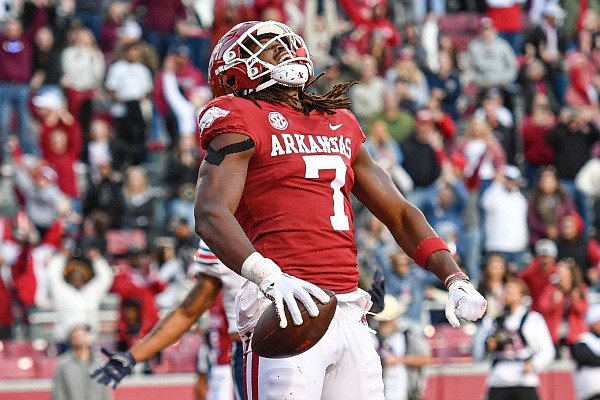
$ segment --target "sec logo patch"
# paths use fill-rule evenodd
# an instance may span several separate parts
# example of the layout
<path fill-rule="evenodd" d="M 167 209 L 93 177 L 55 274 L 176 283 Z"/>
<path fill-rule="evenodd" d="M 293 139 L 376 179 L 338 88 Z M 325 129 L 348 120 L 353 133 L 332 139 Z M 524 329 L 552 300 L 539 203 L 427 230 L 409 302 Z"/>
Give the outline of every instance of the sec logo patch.
<path fill-rule="evenodd" d="M 268 118 L 270 123 L 275 129 L 280 130 L 285 130 L 288 126 L 288 122 L 284 116 L 281 113 L 277 112 L 270 112 Z"/>

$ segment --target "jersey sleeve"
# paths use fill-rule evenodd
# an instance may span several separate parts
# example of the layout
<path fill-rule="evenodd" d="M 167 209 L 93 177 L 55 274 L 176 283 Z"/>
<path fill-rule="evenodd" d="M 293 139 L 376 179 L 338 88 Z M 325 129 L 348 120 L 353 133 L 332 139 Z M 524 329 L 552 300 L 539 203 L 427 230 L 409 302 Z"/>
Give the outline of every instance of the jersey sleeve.
<path fill-rule="evenodd" d="M 198 129 L 200 134 L 200 142 L 202 149 L 206 150 L 211 140 L 217 136 L 224 133 L 239 133 L 251 137 L 244 119 L 242 111 L 231 96 L 222 96 L 212 100 L 202 112 L 199 117 Z"/>
<path fill-rule="evenodd" d="M 195 272 L 211 276 L 223 280 L 223 277 L 230 271 L 214 254 L 202 240 L 195 256 L 195 264 L 194 266 Z"/>

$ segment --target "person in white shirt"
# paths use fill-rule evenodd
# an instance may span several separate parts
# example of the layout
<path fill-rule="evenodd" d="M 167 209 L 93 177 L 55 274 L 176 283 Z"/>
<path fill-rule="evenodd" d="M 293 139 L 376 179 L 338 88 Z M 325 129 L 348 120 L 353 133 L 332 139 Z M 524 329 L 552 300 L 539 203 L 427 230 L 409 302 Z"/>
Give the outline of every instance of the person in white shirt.
<path fill-rule="evenodd" d="M 505 285 L 503 293 L 505 312 L 495 319 L 484 318 L 481 328 L 484 332 L 486 339 L 485 343 L 478 343 L 479 347 L 485 345 L 486 351 L 491 355 L 492 365 L 487 379 L 488 393 L 487 400 L 539 400 L 537 389 L 540 383 L 539 373 L 549 366 L 555 357 L 555 349 L 546 323 L 542 315 L 534 311 L 528 310 L 525 301 L 528 291 L 526 284 L 520 280 L 514 279 L 508 281 Z M 481 352 L 480 348 L 473 351 Z"/>
<path fill-rule="evenodd" d="M 115 120 L 116 133 L 113 143 L 113 167 L 118 170 L 125 165 L 137 165 L 143 161 L 145 154 L 145 146 L 146 122 L 142 112 L 142 101 L 152 93 L 153 87 L 153 80 L 151 72 L 141 61 L 140 46 L 139 42 L 128 43 L 124 49 L 124 57 L 111 65 L 108 70 L 105 85 L 109 95 L 113 101 L 113 105 L 111 109 L 111 114 Z"/>
<path fill-rule="evenodd" d="M 590 306 L 586 314 L 585 321 L 588 326 L 590 331 L 581 335 L 578 340 L 571 348 L 571 353 L 577 366 L 574 372 L 574 385 L 578 400 L 596 400 L 600 399 L 600 304 L 597 303 Z"/>
<path fill-rule="evenodd" d="M 69 333 L 77 325 L 89 325 L 92 333 L 97 333 L 100 325 L 99 307 L 102 300 L 108 292 L 112 284 L 114 277 L 112 269 L 97 249 L 89 249 L 86 254 L 87 258 L 67 258 L 64 252 L 57 253 L 50 261 L 48 265 L 48 275 L 50 290 L 52 294 L 56 316 L 54 328 L 54 338 L 60 345 L 62 350 L 66 350 Z"/>
<path fill-rule="evenodd" d="M 485 253 L 498 253 L 503 256 L 508 264 L 513 264 L 517 269 L 521 269 L 525 264 L 525 258 L 528 241 L 527 211 L 528 207 L 527 198 L 520 192 L 521 172 L 515 165 L 505 165 L 490 186 L 484 191 L 481 197 L 481 204 L 484 214 L 485 242 Z"/>

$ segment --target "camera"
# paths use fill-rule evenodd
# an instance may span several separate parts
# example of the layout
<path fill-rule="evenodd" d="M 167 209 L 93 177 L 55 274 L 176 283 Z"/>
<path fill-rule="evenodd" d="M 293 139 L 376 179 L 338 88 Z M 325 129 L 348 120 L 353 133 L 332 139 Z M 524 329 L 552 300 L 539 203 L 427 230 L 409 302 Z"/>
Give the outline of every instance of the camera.
<path fill-rule="evenodd" d="M 500 352 L 504 351 L 508 345 L 515 344 L 512 337 L 508 330 L 505 329 L 504 324 L 506 318 L 510 312 L 509 308 L 505 307 L 503 313 L 495 319 L 495 329 L 486 341 L 488 347 L 491 351 Z M 490 348 L 490 341 L 495 341 L 495 348 Z"/>

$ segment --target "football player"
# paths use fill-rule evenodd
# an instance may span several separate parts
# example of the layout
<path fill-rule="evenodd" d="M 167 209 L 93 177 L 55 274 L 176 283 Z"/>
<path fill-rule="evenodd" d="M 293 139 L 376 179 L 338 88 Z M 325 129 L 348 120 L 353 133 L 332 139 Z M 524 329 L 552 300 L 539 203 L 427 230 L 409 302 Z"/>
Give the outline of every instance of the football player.
<path fill-rule="evenodd" d="M 350 101 L 344 96 L 353 83 L 339 84 L 321 97 L 307 91 L 313 77 L 312 62 L 303 39 L 281 23 L 252 21 L 236 25 L 220 39 L 212 53 L 209 65 L 209 79 L 214 98 L 200 115 L 199 127 L 202 147 L 208 152 L 201 167 L 195 207 L 196 230 L 223 263 L 247 279 L 236 299 L 238 329 L 245 345 L 246 395 L 250 400 L 271 398 L 322 399 L 384 399 L 381 364 L 364 317 L 371 305 L 370 294 L 358 288 L 357 259 L 350 192 L 389 228 L 397 242 L 420 266 L 431 270 L 450 290 L 445 315 L 454 327 L 460 326 L 459 318 L 473 321 L 482 317 L 487 304 L 454 261 L 446 245 L 427 222 L 420 211 L 405 200 L 386 173 L 370 157 L 363 144 L 365 137 L 349 107 Z M 295 297 L 301 301 L 313 317 L 319 313 L 312 296 L 324 303 L 330 299 L 323 289 L 335 291 L 339 306 L 327 332 L 313 348 L 293 357 L 273 359 L 256 357 L 251 350 L 251 333 L 262 311 L 272 302 L 276 303 L 282 329 L 288 325 L 283 308 L 289 308 L 294 325 L 303 323 Z M 127 354 L 126 364 L 139 361 L 142 349 L 156 351 L 184 327 L 182 322 L 172 319 L 160 322 L 157 332 Z M 99 374 L 100 380 L 107 383 L 114 379 L 112 372 L 124 356 L 118 353 Z"/>

